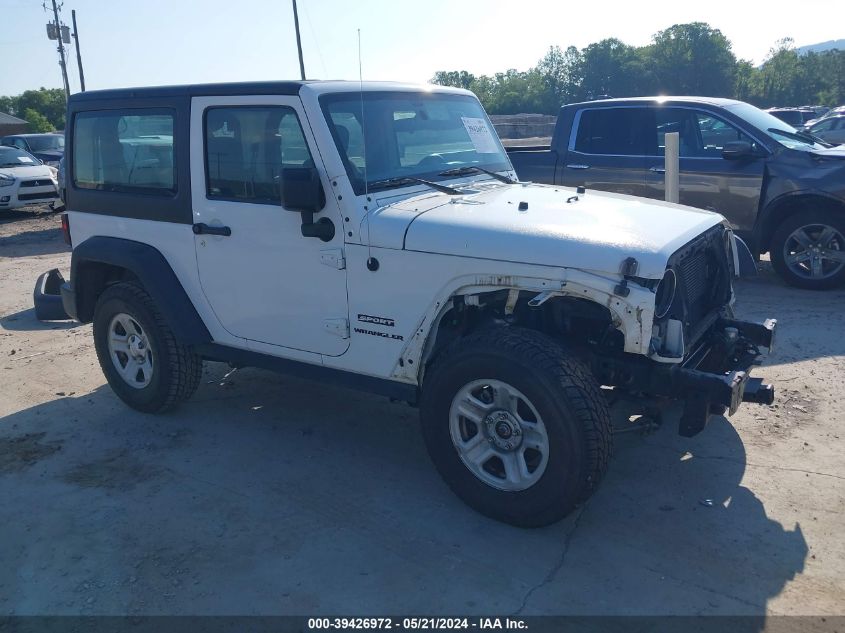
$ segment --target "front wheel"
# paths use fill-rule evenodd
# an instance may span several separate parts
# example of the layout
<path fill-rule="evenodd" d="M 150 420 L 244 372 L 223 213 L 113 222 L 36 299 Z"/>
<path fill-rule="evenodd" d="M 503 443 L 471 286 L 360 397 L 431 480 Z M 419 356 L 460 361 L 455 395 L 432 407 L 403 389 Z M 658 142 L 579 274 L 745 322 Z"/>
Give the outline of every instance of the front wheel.
<path fill-rule="evenodd" d="M 113 391 L 129 406 L 142 412 L 155 413 L 165 411 L 193 394 L 201 379 L 202 361 L 191 349 L 180 344 L 145 289 L 133 283 L 118 283 L 108 287 L 100 296 L 96 305 L 93 320 L 93 332 L 96 352 L 103 372 Z"/>
<path fill-rule="evenodd" d="M 514 327 L 484 330 L 464 338 L 439 355 L 426 374 L 420 405 L 424 439 L 431 458 L 446 482 L 463 501 L 484 515 L 521 527 L 545 526 L 562 518 L 593 492 L 607 469 L 612 447 L 609 414 L 601 389 L 587 368 L 554 340 L 535 331 Z"/>
<path fill-rule="evenodd" d="M 806 213 L 799 213 L 784 220 L 776 230 L 772 239 L 771 258 L 774 269 L 788 284 L 802 288 L 816 290 L 823 290 L 835 288 L 845 284 L 845 214 L 828 211 L 815 211 Z"/>

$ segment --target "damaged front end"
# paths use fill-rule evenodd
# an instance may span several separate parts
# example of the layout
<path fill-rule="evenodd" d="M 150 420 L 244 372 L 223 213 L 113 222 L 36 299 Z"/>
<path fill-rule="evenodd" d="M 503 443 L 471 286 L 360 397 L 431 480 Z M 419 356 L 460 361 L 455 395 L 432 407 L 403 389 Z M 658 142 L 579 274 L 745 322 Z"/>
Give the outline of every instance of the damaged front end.
<path fill-rule="evenodd" d="M 695 435 L 704 428 L 711 415 L 732 415 L 743 402 L 771 405 L 774 400 L 774 386 L 750 375 L 751 368 L 760 363 L 759 359 L 763 350 L 770 352 L 773 347 L 777 322 L 773 318 L 759 323 L 720 318 L 711 327 L 682 363 L 674 364 L 659 363 L 630 355 L 613 358 L 594 356 L 593 369 L 603 383 L 623 389 L 627 392 L 685 401 L 679 425 L 679 434 L 688 437 Z"/>
<path fill-rule="evenodd" d="M 771 405 L 774 399 L 774 387 L 750 376 L 751 367 L 760 364 L 761 352 L 772 350 L 777 322 L 773 318 L 761 323 L 736 320 L 732 316 L 733 289 L 732 280 L 738 269 L 736 243 L 731 232 L 720 224 L 675 252 L 669 260 L 664 278 L 655 288 L 655 316 L 648 359 L 629 354 L 611 356 L 595 355 L 592 360 L 593 369 L 601 382 L 632 394 L 682 400 L 684 407 L 679 426 L 679 434 L 689 437 L 701 432 L 711 415 L 733 414 L 743 402 Z"/>

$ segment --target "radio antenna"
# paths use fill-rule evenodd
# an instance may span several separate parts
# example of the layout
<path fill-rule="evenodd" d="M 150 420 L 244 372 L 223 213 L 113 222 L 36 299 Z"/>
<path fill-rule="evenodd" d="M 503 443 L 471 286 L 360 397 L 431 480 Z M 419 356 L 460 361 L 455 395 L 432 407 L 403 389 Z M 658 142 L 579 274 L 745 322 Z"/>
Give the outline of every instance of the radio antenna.
<path fill-rule="evenodd" d="M 360 106 L 362 139 L 363 165 L 363 171 L 365 202 L 364 206 L 366 222 L 367 239 L 367 268 L 371 271 L 376 271 L 379 266 L 378 260 L 372 257 L 371 250 L 370 225 L 370 200 L 368 192 L 367 161 L 364 106 L 364 97 L 362 73 L 361 34 L 360 28 L 357 29 L 358 41 L 359 83 Z"/>

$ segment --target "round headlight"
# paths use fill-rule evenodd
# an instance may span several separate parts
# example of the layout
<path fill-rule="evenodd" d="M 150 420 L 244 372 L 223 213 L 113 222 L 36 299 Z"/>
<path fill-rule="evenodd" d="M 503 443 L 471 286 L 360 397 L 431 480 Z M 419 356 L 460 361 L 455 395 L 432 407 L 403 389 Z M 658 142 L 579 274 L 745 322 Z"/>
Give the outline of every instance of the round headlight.
<path fill-rule="evenodd" d="M 663 318 L 668 312 L 674 301 L 676 291 L 677 283 L 675 272 L 671 269 L 667 269 L 657 287 L 655 293 L 655 318 Z"/>

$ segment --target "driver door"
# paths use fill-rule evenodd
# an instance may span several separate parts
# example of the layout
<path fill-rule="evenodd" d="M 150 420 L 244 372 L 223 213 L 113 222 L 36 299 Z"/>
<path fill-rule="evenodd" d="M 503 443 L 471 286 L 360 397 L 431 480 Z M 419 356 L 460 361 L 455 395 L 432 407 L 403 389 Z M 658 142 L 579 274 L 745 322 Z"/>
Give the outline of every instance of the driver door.
<path fill-rule="evenodd" d="M 279 347 L 332 356 L 345 353 L 349 344 L 346 272 L 343 266 L 343 229 L 338 229 L 330 242 L 301 235 L 301 215 L 281 207 L 280 168 L 312 166 L 318 154 L 298 97 L 272 96 L 254 97 L 200 97 L 192 99 L 191 140 L 192 199 L 197 263 L 202 289 L 221 325 L 234 336 Z M 340 228 L 342 218 L 321 163 L 316 163 L 328 200 L 317 218 L 327 218 Z"/>

